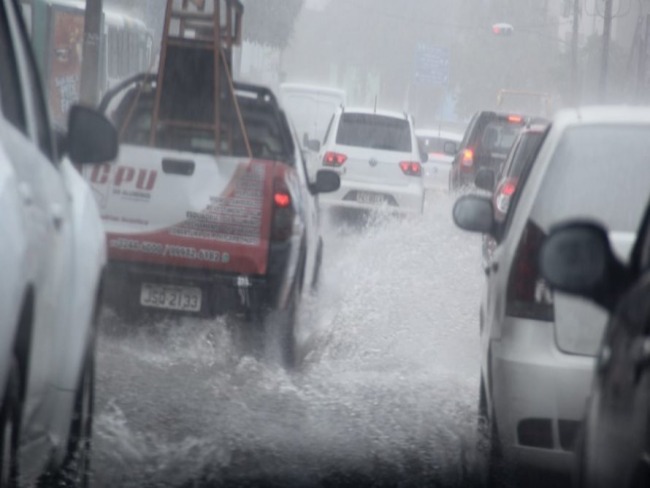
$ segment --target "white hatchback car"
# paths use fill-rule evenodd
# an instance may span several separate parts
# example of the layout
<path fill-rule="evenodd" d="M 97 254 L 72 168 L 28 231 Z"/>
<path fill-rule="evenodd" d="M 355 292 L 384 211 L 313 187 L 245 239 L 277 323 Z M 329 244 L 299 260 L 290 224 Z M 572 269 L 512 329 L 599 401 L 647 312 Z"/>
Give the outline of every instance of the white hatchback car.
<path fill-rule="evenodd" d="M 0 0 L 0 209 L 0 364 L 0 487 L 33 486 L 44 474 L 53 475 L 47 480 L 56 481 L 63 475 L 68 486 L 86 486 L 92 422 L 94 379 L 95 314 L 105 259 L 105 237 L 93 194 L 70 161 L 58 158 L 40 83 L 23 23 L 14 0 Z M 70 158 L 78 164 L 111 160 L 117 152 L 117 135 L 108 121 L 93 110 L 76 106 L 71 110 L 69 132 L 65 142 Z"/>
<path fill-rule="evenodd" d="M 498 243 L 487 269 L 488 276 L 480 314 L 482 357 L 480 410 L 492 427 L 493 465 L 504 455 L 508 465 L 538 468 L 568 474 L 574 462 L 574 450 L 592 380 L 595 359 L 607 318 L 602 310 L 584 300 L 551 291 L 540 274 L 538 256 L 543 240 L 552 227 L 566 220 L 585 219 L 599 222 L 608 229 L 611 243 L 621 259 L 627 260 L 650 193 L 650 110 L 615 107 L 564 111 L 556 117 L 537 154 L 535 162 L 520 178 L 519 186 L 504 222 L 496 222 L 490 197 L 463 196 L 454 207 L 454 220 L 463 229 L 491 234 Z"/>
<path fill-rule="evenodd" d="M 424 194 L 422 175 L 422 163 L 424 155 L 420 153 L 412 119 L 409 115 L 385 111 L 360 109 L 340 108 L 332 117 L 319 154 L 319 159 L 323 167 L 337 170 L 341 178 L 341 186 L 337 192 L 321 195 L 320 202 L 323 207 L 362 209 L 374 209 L 383 207 L 395 212 L 421 214 L 423 210 Z"/>

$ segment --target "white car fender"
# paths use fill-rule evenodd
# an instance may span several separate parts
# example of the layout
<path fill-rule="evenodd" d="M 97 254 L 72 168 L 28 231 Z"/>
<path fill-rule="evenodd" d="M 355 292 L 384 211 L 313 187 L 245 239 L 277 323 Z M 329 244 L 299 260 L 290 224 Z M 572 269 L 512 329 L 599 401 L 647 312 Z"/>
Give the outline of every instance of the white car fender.
<path fill-rule="evenodd" d="M 101 282 L 102 273 L 106 263 L 106 244 L 104 230 L 92 191 L 74 166 L 65 158 L 61 164 L 61 172 L 71 200 L 71 214 L 73 230 L 73 249 L 74 261 L 72 287 L 69 294 L 72 298 L 72 317 L 70 325 L 60 339 L 59 350 L 61 354 L 59 361 L 61 361 L 57 383 L 53 385 L 57 388 L 73 391 L 76 389 L 82 362 L 85 358 L 86 350 L 94 326 L 93 322 L 96 305 L 96 300 Z"/>
<path fill-rule="evenodd" d="M 21 201 L 17 188 L 16 176 L 0 143 L 0 206 L 2 213 L 0 220 L 0 239 L 2 251 L 0 255 L 0 267 L 2 274 L 0 281 L 0 392 L 4 391 L 13 346 L 23 299 L 23 294 L 27 288 L 27 274 L 26 270 L 27 254 L 27 241 L 24 233 L 23 216 Z"/>

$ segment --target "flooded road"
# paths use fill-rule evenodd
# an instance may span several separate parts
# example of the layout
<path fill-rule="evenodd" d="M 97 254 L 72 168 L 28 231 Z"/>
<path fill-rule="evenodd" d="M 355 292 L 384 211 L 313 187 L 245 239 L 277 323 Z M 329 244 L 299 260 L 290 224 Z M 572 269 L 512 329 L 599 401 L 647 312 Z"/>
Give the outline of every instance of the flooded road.
<path fill-rule="evenodd" d="M 301 315 L 299 337 L 307 352 L 302 370 L 292 374 L 236 352 L 223 320 L 171 319 L 134 330 L 125 328 L 109 310 L 103 314 L 98 349 L 98 373 L 93 470 L 95 486 L 369 486 L 460 486 L 474 481 L 480 470 L 474 450 L 479 383 L 478 309 L 481 290 L 480 239 L 458 231 L 451 221 L 452 198 L 442 194 L 429 197 L 422 219 L 376 223 L 360 231 L 328 225 L 325 231 L 325 257 L 320 294 L 305 301 Z"/>

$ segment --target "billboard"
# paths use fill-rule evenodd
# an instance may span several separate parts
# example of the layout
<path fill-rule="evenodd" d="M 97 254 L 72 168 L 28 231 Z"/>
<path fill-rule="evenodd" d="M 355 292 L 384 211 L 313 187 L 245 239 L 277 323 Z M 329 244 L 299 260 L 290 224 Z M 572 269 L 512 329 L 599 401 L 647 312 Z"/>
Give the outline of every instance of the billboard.
<path fill-rule="evenodd" d="M 67 115 L 70 107 L 78 101 L 80 96 L 80 84 L 84 27 L 84 11 L 76 9 L 53 8 L 50 27 L 51 41 L 48 46 L 50 52 L 48 56 L 49 62 L 47 79 L 51 114 L 53 122 L 57 125 L 65 126 L 67 122 Z"/>

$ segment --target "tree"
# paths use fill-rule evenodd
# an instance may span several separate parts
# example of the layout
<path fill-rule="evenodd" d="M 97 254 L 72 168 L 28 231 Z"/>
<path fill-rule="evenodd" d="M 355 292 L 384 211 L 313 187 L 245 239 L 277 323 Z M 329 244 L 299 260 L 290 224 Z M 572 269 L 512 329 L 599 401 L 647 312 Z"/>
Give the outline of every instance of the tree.
<path fill-rule="evenodd" d="M 288 44 L 292 36 L 295 22 L 303 6 L 303 0 L 247 0 L 242 2 L 245 7 L 243 31 L 244 38 L 249 41 L 269 46 L 283 50 Z"/>

